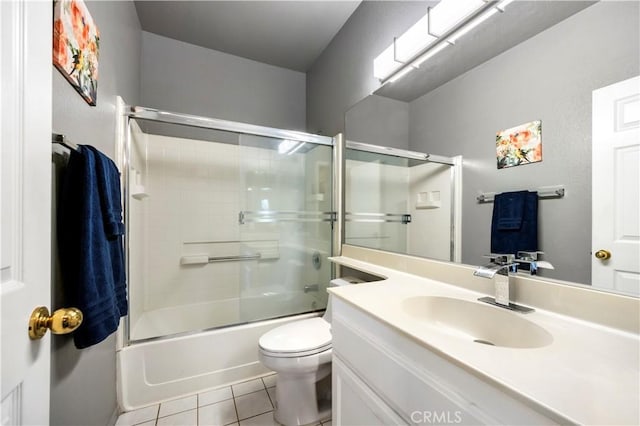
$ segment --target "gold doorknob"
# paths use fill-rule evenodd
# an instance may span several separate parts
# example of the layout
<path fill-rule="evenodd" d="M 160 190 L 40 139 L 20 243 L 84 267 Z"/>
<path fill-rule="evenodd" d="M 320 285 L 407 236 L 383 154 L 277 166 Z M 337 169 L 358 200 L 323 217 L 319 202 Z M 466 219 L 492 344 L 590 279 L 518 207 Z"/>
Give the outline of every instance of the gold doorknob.
<path fill-rule="evenodd" d="M 609 251 L 605 250 L 599 250 L 595 253 L 595 257 L 600 260 L 606 260 L 610 258 L 611 258 L 611 254 Z"/>
<path fill-rule="evenodd" d="M 64 308 L 56 310 L 50 317 L 48 308 L 40 306 L 36 308 L 32 313 L 29 322 L 29 337 L 34 340 L 41 339 L 49 328 L 53 334 L 66 334 L 71 332 L 78 328 L 82 322 L 83 318 L 82 312 L 76 308 Z"/>

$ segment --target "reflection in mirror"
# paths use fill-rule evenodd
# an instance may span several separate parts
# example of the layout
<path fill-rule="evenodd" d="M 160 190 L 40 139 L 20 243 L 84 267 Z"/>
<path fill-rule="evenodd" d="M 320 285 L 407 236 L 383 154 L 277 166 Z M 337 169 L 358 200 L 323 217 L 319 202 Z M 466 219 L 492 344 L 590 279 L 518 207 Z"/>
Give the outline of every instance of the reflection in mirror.
<path fill-rule="evenodd" d="M 454 223 L 456 204 L 456 176 L 461 164 L 460 158 L 450 159 L 391 148 L 385 149 L 394 155 L 366 151 L 374 147 L 348 141 L 345 156 L 345 243 L 396 252 L 400 252 L 443 260 L 459 260 Z"/>
<path fill-rule="evenodd" d="M 637 295 L 640 287 L 639 213 L 638 208 L 639 186 L 638 131 L 640 120 L 634 108 L 640 108 L 639 84 L 627 83 L 625 95 L 610 99 L 610 106 L 597 107 L 594 91 L 640 75 L 640 4 L 636 2 L 598 2 L 547 28 L 483 63 L 477 63 L 463 74 L 453 72 L 444 78 L 447 69 L 456 70 L 456 45 L 449 50 L 447 63 L 438 63 L 438 85 L 423 91 L 432 71 L 426 66 L 412 72 L 413 80 L 401 81 L 395 93 L 393 82 L 349 109 L 345 117 L 345 131 L 347 139 L 423 152 L 464 157 L 461 218 L 461 262 L 476 265 L 487 263 L 482 256 L 490 252 L 493 203 L 478 203 L 477 195 L 562 186 L 566 191 L 564 197 L 538 200 L 538 247 L 555 268 L 538 271 L 540 276 L 592 285 L 599 289 Z M 496 158 L 496 132 L 536 120 L 542 120 L 542 161 L 521 166 L 498 169 Z M 616 158 L 623 159 L 624 165 L 608 166 L 609 175 L 598 178 L 609 185 L 592 186 L 599 160 L 615 156 L 611 148 L 605 156 L 600 145 L 608 139 L 591 133 L 598 128 L 614 129 L 615 116 L 626 117 L 618 128 L 625 131 L 627 154 L 615 150 Z M 611 228 L 608 241 L 598 240 L 593 230 L 597 217 L 608 218 Z M 617 212 L 600 204 L 598 194 L 609 193 L 621 209 Z M 524 2 L 534 9 L 540 3 L 551 13 L 557 2 Z M 611 260 L 598 259 L 594 255 L 600 249 L 612 252 Z M 599 266 L 609 266 L 611 271 L 604 275 L 593 272 Z M 430 231 L 414 228 L 411 234 L 420 235 Z M 626 105 L 625 113 L 615 110 L 614 105 Z M 413 93 L 407 88 L 410 81 L 416 81 Z"/>

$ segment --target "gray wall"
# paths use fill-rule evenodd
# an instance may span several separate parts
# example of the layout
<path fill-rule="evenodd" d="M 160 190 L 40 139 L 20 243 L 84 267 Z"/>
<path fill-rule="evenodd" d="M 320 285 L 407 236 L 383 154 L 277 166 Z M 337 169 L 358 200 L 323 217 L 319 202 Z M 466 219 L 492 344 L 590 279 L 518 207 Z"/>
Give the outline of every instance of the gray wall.
<path fill-rule="evenodd" d="M 393 37 L 401 34 L 426 13 L 427 6 L 436 2 L 422 1 L 418 2 L 366 1 L 361 4 L 307 73 L 307 128 L 309 132 L 332 136 L 344 130 L 344 113 L 352 106 L 379 87 L 379 81 L 373 77 L 373 60 L 382 51 L 387 48 Z"/>
<path fill-rule="evenodd" d="M 121 95 L 127 103 L 139 102 L 139 91 L 141 30 L 133 3 L 129 1 L 121 2 L 88 1 L 87 6 L 100 32 L 99 72 L 97 106 L 91 108 L 53 66 L 53 128 L 55 132 L 63 133 L 76 143 L 93 145 L 108 155 L 113 156 L 115 135 L 115 95 Z M 97 345 L 80 351 L 76 349 L 71 338 L 67 336 L 55 336 L 52 340 L 50 416 L 51 425 L 105 425 L 114 421 L 117 413 L 115 335 Z M 53 251 L 52 308 L 58 308 L 66 305 L 57 267 L 57 251 L 54 238 Z"/>
<path fill-rule="evenodd" d="M 305 107 L 306 99 L 306 83 L 305 74 L 185 43 L 143 31 L 142 36 L 141 83 L 141 102 L 143 106 L 178 112 L 280 128 L 305 131 L 306 127 Z"/>
<path fill-rule="evenodd" d="M 603 2 L 590 7 L 410 103 L 410 149 L 446 155 L 464 154 L 463 191 L 462 262 L 481 265 L 481 255 L 489 252 L 492 204 L 479 204 L 474 200 L 478 192 L 515 190 L 562 184 L 566 186 L 567 193 L 564 199 L 542 200 L 539 204 L 539 219 L 541 247 L 557 269 L 544 275 L 590 284 L 591 210 L 591 94 L 593 90 L 636 75 L 640 72 L 639 2 Z M 496 131 L 538 119 L 542 120 L 543 162 L 500 170 L 496 169 L 495 136 Z"/>
<path fill-rule="evenodd" d="M 348 140 L 398 148 L 407 149 L 409 145 L 409 104 L 404 102 L 378 96 L 371 95 L 361 101 L 345 113 L 345 133 Z"/>

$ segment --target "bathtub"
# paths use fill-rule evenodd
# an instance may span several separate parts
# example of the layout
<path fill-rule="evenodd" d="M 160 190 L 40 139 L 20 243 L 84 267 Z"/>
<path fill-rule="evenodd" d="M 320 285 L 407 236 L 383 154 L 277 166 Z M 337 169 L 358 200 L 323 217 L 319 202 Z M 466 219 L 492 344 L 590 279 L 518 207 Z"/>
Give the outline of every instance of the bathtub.
<path fill-rule="evenodd" d="M 150 310 L 130 317 L 131 322 L 136 317 L 135 323 L 130 324 L 130 341 L 136 341 L 188 332 L 195 330 L 204 330 L 236 324 L 259 321 L 265 318 L 276 318 L 285 316 L 292 312 L 306 312 L 317 311 L 319 306 L 326 306 L 326 292 L 322 289 L 322 295 L 317 291 L 305 293 L 298 289 L 292 291 L 287 287 L 279 285 L 269 285 L 242 291 L 242 297 L 209 301 L 168 307 Z"/>
<path fill-rule="evenodd" d="M 317 313 L 300 315 L 223 328 L 173 337 L 161 338 L 157 340 L 130 344 L 119 349 L 117 355 L 118 383 L 118 398 L 122 409 L 126 411 L 191 394 L 212 388 L 250 379 L 270 372 L 258 360 L 258 340 L 261 335 L 274 328 L 292 321 L 314 317 Z"/>

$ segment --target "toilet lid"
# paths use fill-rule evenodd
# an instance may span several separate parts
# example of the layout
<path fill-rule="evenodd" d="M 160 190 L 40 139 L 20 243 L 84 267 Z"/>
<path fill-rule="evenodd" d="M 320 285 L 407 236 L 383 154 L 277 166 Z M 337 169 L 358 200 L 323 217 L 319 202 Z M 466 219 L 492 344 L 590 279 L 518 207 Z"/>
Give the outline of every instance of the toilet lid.
<path fill-rule="evenodd" d="M 297 353 L 311 351 L 319 349 L 327 349 L 331 347 L 331 339 L 330 324 L 321 318 L 313 318 L 293 322 L 276 328 L 264 334 L 259 340 L 259 346 L 264 350 L 273 353 Z"/>

